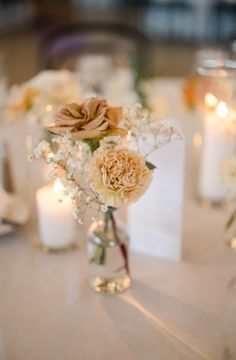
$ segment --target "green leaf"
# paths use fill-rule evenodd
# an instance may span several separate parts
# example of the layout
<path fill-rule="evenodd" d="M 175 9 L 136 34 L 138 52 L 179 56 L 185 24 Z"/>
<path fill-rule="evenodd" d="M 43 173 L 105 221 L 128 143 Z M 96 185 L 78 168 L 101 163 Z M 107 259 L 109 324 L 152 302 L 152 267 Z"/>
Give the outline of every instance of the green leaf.
<path fill-rule="evenodd" d="M 86 139 L 83 141 L 88 144 L 92 153 L 98 149 L 100 145 L 99 140 L 95 139 Z"/>
<path fill-rule="evenodd" d="M 111 219 L 113 213 L 116 209 L 116 208 L 109 206 L 106 213 L 104 215 L 104 224 L 105 222 L 104 230 L 105 234 L 107 234 L 108 228 L 108 224 Z"/>
<path fill-rule="evenodd" d="M 152 170 L 156 169 L 156 166 L 150 162 L 148 161 L 146 161 L 146 165 L 148 168 L 148 169 Z"/>

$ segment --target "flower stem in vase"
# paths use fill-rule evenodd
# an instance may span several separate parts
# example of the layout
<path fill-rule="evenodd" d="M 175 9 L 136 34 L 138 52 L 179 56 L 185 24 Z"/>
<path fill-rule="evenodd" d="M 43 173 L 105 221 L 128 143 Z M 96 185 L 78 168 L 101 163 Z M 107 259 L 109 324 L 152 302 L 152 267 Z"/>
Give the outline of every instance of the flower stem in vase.
<path fill-rule="evenodd" d="M 118 235 L 116 223 L 113 213 L 113 211 L 111 211 L 110 216 L 111 221 L 114 235 L 114 237 L 116 241 L 120 248 L 121 253 L 124 259 L 125 268 L 128 275 L 130 275 L 129 266 L 128 253 L 127 248 L 125 243 L 122 243 Z"/>
<path fill-rule="evenodd" d="M 89 271 L 90 285 L 96 292 L 115 294 L 125 291 L 130 285 L 131 280 L 130 275 L 128 259 L 128 236 L 123 225 L 119 221 L 117 222 L 114 214 L 115 208 L 109 207 L 107 211 L 104 215 L 104 222 L 95 222 L 90 229 L 88 249 L 89 261 Z"/>

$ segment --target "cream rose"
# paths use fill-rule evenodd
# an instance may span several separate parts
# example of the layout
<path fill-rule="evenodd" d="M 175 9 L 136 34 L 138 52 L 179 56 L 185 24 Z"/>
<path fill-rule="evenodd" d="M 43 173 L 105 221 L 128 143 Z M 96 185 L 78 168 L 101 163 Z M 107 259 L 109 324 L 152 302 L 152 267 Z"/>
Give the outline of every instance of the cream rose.
<path fill-rule="evenodd" d="M 52 104 L 57 103 L 63 104 L 72 101 L 79 101 L 82 95 L 81 93 L 81 89 L 79 89 L 78 83 L 74 74 L 67 70 L 64 69 L 60 70 L 45 70 L 39 73 L 28 82 L 28 86 L 38 91 L 40 95 L 47 99 L 49 103 L 51 102 Z"/>
<path fill-rule="evenodd" d="M 25 85 L 20 86 L 22 87 L 13 86 L 10 92 L 10 95 L 8 101 L 8 109 L 10 113 L 14 114 L 20 112 L 26 112 L 30 110 L 39 94 L 38 90 L 34 89 Z"/>
<path fill-rule="evenodd" d="M 55 122 L 48 127 L 50 131 L 56 134 L 62 134 L 68 131 L 71 133 L 74 140 L 83 139 L 101 138 L 106 135 L 115 134 L 122 135 L 126 135 L 127 131 L 117 127 L 121 118 L 122 108 L 118 107 L 111 107 L 107 104 L 106 100 L 102 100 L 98 98 L 89 98 L 81 104 L 73 103 L 68 105 L 57 114 Z"/>
<path fill-rule="evenodd" d="M 152 179 L 152 171 L 146 166 L 145 159 L 135 152 L 128 149 L 110 149 L 103 151 L 97 151 L 94 155 L 90 162 L 89 179 L 95 191 L 99 194 L 100 200 L 106 204 L 106 206 L 118 207 L 124 203 L 132 203 L 137 201 L 145 192 L 149 186 Z"/>
<path fill-rule="evenodd" d="M 82 96 L 75 77 L 69 70 L 46 70 L 39 73 L 34 77 L 28 81 L 18 86 L 13 86 L 10 90 L 8 100 L 8 110 L 14 114 L 25 112 L 33 109 L 33 112 L 37 114 L 42 109 L 45 113 L 45 107 L 48 105 L 61 105 L 61 106 L 69 101 L 78 101 Z"/>

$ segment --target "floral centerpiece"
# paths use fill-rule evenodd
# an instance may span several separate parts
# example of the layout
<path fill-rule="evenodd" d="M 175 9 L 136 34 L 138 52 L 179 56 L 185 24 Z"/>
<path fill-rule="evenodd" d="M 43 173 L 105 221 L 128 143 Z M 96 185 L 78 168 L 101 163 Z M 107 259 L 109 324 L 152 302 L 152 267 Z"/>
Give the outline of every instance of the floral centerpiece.
<path fill-rule="evenodd" d="M 52 114 L 57 112 L 66 103 L 70 101 L 80 101 L 82 95 L 74 74 L 67 70 L 47 70 L 39 73 L 35 76 L 22 84 L 12 86 L 9 90 L 3 117 L 5 120 L 5 136 L 7 144 L 14 190 L 19 196 L 23 197 L 28 204 L 32 207 L 32 194 L 34 191 L 43 180 L 41 164 L 29 166 L 27 160 L 27 155 L 31 153 L 38 142 L 46 138 L 49 134 L 45 130 L 45 125 L 50 122 Z M 29 191 L 28 180 L 30 176 L 31 180 L 31 191 Z"/>
<path fill-rule="evenodd" d="M 153 172 L 156 166 L 148 161 L 148 156 L 162 145 L 180 137 L 176 129 L 164 121 L 157 121 L 153 115 L 139 105 L 135 105 L 131 108 L 110 107 L 105 99 L 89 98 L 81 104 L 73 103 L 67 105 L 58 112 L 52 123 L 47 126 L 48 130 L 57 136 L 53 137 L 54 148 L 46 141 L 41 142 L 34 151 L 31 159 L 43 158 L 48 165 L 49 170 L 45 177 L 53 180 L 60 179 L 63 186 L 63 195 L 69 196 L 74 205 L 73 216 L 81 225 L 91 208 L 93 212 L 92 219 L 93 223 L 90 229 L 89 244 L 90 284 L 96 291 L 114 293 L 124 291 L 130 284 L 130 276 L 128 250 L 128 236 L 123 226 L 116 218 L 116 210 L 123 205 L 129 205 L 137 201 L 147 190 L 152 180 Z"/>
<path fill-rule="evenodd" d="M 29 80 L 19 85 L 15 85 L 10 88 L 7 103 L 7 115 L 14 119 L 26 117 L 31 121 L 43 126 L 46 125 L 50 118 L 50 113 L 58 110 L 58 108 L 69 101 L 77 101 L 81 100 L 82 95 L 76 79 L 73 73 L 67 70 L 44 70 Z"/>

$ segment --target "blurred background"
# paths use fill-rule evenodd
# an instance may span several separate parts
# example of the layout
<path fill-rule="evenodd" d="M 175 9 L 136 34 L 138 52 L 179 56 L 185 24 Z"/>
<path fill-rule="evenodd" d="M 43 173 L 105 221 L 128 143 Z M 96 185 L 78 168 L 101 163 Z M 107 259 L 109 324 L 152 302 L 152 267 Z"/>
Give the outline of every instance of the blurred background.
<path fill-rule="evenodd" d="M 44 68 L 76 67 L 73 59 L 87 52 L 112 52 L 116 55 L 117 61 L 125 62 L 127 53 L 136 55 L 133 59 L 138 59 L 144 64 L 143 68 L 147 76 L 161 76 L 182 77 L 188 75 L 193 70 L 194 54 L 198 48 L 204 46 L 215 46 L 234 53 L 235 49 L 236 29 L 236 1 L 231 0 L 69 0 L 0 0 L 0 67 L 2 75 L 6 76 L 9 84 L 25 81 Z"/>
<path fill-rule="evenodd" d="M 6 356 L 12 359 L 47 359 L 54 350 L 58 357 L 71 358 L 68 352 L 75 351 L 77 359 L 83 343 L 84 359 L 91 359 L 92 347 L 88 345 L 87 333 L 94 342 L 97 359 L 109 358 L 108 344 L 112 358 L 146 358 L 158 354 L 158 359 L 185 359 L 175 349 L 194 350 L 192 359 L 236 359 L 236 291 L 235 258 L 236 240 L 236 222 L 235 197 L 228 201 L 228 193 L 220 172 L 223 162 L 235 155 L 236 119 L 236 63 L 224 59 L 236 59 L 236 0 L 0 0 L 0 196 L 0 226 L 1 245 L 0 258 L 1 272 L 0 323 L 0 360 L 2 343 L 6 349 Z M 133 212 L 133 237 L 140 240 L 137 250 L 161 256 L 161 262 L 134 255 L 134 271 L 137 281 L 126 304 L 122 297 L 110 302 L 95 303 L 84 286 L 84 261 L 80 257 L 41 257 L 32 251 L 27 238 L 45 251 L 67 249 L 75 243 L 68 231 L 61 230 L 66 222 L 72 232 L 74 228 L 69 212 L 63 223 L 63 211 L 47 209 L 48 199 L 39 210 L 38 192 L 47 189 L 44 178 L 46 171 L 44 161 L 28 162 L 39 140 L 51 139 L 44 126 L 52 120 L 52 115 L 68 102 L 79 101 L 95 94 L 102 96 L 113 106 L 134 105 L 137 101 L 154 112 L 156 120 L 178 120 L 186 142 L 177 142 L 150 160 L 158 166 L 158 180 L 140 212 Z M 228 166 L 228 182 L 236 190 L 236 160 L 233 167 Z M 32 231 L 22 229 L 11 238 L 5 235 L 27 223 L 32 221 Z M 83 332 L 88 313 L 93 315 L 93 332 Z M 40 233 L 39 212 L 46 230 L 46 241 Z M 106 327 L 99 337 L 90 335 L 102 324 Z M 82 239 L 90 221 L 89 216 L 78 236 Z M 63 68 L 74 71 L 44 71 L 40 70 Z M 169 259 L 179 260 L 182 250 L 184 261 L 170 263 Z M 32 324 L 40 315 L 36 330 L 32 332 Z M 216 59 L 225 68 L 211 66 Z M 159 351 L 166 353 L 168 357 L 159 357 Z M 182 207 L 183 211 L 183 243 L 182 238 Z M 77 294 L 79 282 L 82 290 Z M 55 191 L 50 188 L 54 200 Z M 129 353 L 123 353 L 123 346 Z M 17 83 L 23 86 L 10 86 Z"/>

